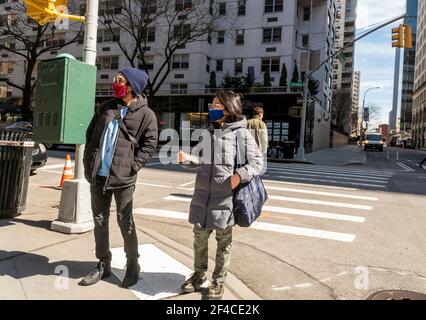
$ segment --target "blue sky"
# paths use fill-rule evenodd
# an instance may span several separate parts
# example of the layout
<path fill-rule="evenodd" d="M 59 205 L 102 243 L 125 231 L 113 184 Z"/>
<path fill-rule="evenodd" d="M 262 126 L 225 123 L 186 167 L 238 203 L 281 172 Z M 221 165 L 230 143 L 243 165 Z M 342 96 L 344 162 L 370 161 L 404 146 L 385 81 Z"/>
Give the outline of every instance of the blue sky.
<path fill-rule="evenodd" d="M 391 30 L 393 26 L 389 26 L 357 42 L 355 50 L 355 70 L 361 70 L 361 83 L 360 108 L 361 108 L 365 90 L 371 87 L 380 86 L 381 89 L 370 91 L 366 97 L 366 105 L 373 103 L 381 108 L 381 117 L 379 122 L 384 123 L 388 123 L 388 115 L 392 108 L 393 96 L 395 49 L 391 47 Z M 357 29 L 362 31 L 367 27 L 379 22 L 401 15 L 405 12 L 405 0 L 388 0 L 384 1 L 372 0 L 358 0 L 357 25 Z M 404 54 L 402 50 L 401 56 Z"/>

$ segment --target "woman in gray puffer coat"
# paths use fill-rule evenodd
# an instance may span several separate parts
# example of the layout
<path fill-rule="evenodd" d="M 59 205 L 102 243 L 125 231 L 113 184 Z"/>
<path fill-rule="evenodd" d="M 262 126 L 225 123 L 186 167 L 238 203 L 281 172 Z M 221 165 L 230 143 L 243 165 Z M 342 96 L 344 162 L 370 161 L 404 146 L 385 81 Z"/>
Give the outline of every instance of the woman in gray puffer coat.
<path fill-rule="evenodd" d="M 212 232 L 216 230 L 217 249 L 213 281 L 209 287 L 207 299 L 221 299 L 224 289 L 223 284 L 225 280 L 230 261 L 232 242 L 232 228 L 235 224 L 233 213 L 233 191 L 242 183 L 249 183 L 254 176 L 261 174 L 263 167 L 263 158 L 254 138 L 247 129 L 247 121 L 242 112 L 241 95 L 228 91 L 218 93 L 209 107 L 210 118 L 212 125 L 207 135 L 203 135 L 203 140 L 200 144 L 203 151 L 202 157 L 193 156 L 180 151 L 178 155 L 178 162 L 187 168 L 197 170 L 194 194 L 190 207 L 189 222 L 194 225 L 194 273 L 182 286 L 183 292 L 193 292 L 199 290 L 207 280 L 206 273 L 208 269 L 208 240 Z M 236 167 L 236 158 L 240 166 Z M 237 142 L 238 144 L 238 158 L 237 155 Z"/>

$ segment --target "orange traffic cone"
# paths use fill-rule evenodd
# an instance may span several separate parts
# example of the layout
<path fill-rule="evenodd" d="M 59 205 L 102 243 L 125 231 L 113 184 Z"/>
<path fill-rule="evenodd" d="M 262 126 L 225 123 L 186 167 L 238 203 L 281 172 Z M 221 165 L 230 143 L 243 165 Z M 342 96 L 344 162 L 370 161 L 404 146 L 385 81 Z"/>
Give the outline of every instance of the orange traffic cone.
<path fill-rule="evenodd" d="M 64 168 L 63 173 L 60 184 L 59 188 L 62 188 L 65 180 L 71 180 L 74 178 L 73 173 L 71 158 L 70 154 L 67 154 Z"/>

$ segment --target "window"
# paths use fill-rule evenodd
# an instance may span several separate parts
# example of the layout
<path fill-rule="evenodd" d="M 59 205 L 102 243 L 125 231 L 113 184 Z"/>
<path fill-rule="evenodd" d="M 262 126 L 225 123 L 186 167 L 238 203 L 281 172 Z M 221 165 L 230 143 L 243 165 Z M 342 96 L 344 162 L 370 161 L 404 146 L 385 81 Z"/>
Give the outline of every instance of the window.
<path fill-rule="evenodd" d="M 243 59 L 235 59 L 235 74 L 239 74 L 243 72 Z"/>
<path fill-rule="evenodd" d="M 48 47 L 60 47 L 65 45 L 65 33 L 57 33 L 59 34 L 55 34 L 53 38 L 50 38 L 45 41 L 45 46 Z"/>
<path fill-rule="evenodd" d="M 148 12 L 148 14 L 155 14 L 157 10 L 157 0 L 146 0 L 146 12 Z"/>
<path fill-rule="evenodd" d="M 303 12 L 303 21 L 309 21 L 310 19 L 310 7 L 304 7 L 303 10 L 304 14 Z"/>
<path fill-rule="evenodd" d="M 189 54 L 177 54 L 172 56 L 172 69 L 188 69 L 189 67 Z"/>
<path fill-rule="evenodd" d="M 176 39 L 182 39 L 189 38 L 191 33 L 191 25 L 189 24 L 183 24 L 185 25 L 180 25 L 174 26 L 174 35 Z"/>
<path fill-rule="evenodd" d="M 148 70 L 153 70 L 154 68 L 154 56 L 144 56 L 143 59 L 143 61 L 141 59 L 139 62 L 138 67 L 139 69 Z M 144 62 L 145 62 L 145 64 L 143 63 Z"/>
<path fill-rule="evenodd" d="M 107 42 L 116 42 L 120 41 L 120 29 L 117 28 L 112 30 L 112 33 L 110 29 L 108 29 L 98 30 L 98 37 L 97 39 L 98 43 Z M 84 42 L 84 33 L 82 36 Z"/>
<path fill-rule="evenodd" d="M 210 0 L 209 5 L 209 14 L 212 15 L 214 14 L 214 7 L 213 9 L 214 4 L 214 0 Z"/>
<path fill-rule="evenodd" d="M 223 71 L 223 60 L 219 59 L 221 60 L 217 60 L 216 63 L 216 71 L 220 72 Z"/>
<path fill-rule="evenodd" d="M 238 16 L 245 16 L 246 14 L 246 0 L 244 0 L 240 1 L 242 0 L 238 1 Z"/>
<path fill-rule="evenodd" d="M 113 1 L 109 0 L 111 1 L 103 1 L 99 3 L 99 12 L 98 10 L 99 16 L 111 15 L 116 14 L 121 14 L 122 10 L 120 4 L 117 4 L 117 1 Z"/>
<path fill-rule="evenodd" d="M 175 0 L 175 10 L 177 11 L 181 11 L 185 9 L 191 9 L 192 7 L 192 0 Z"/>
<path fill-rule="evenodd" d="M 107 83 L 97 83 L 96 86 L 96 96 L 112 96 L 113 94 L 111 84 Z"/>
<path fill-rule="evenodd" d="M 211 67 L 211 58 L 209 57 L 207 57 L 206 70 L 206 72 L 210 73 Z"/>
<path fill-rule="evenodd" d="M 237 33 L 236 36 L 236 45 L 243 45 L 244 43 L 244 30 L 237 30 L 236 33 Z"/>
<path fill-rule="evenodd" d="M 270 73 L 275 72 L 279 72 L 280 70 L 280 58 L 278 57 L 272 57 L 268 58 L 263 58 L 262 61 L 261 72 L 264 72 L 269 71 Z"/>
<path fill-rule="evenodd" d="M 263 31 L 263 42 L 266 43 L 277 42 L 281 42 L 282 30 L 282 28 L 265 28 Z"/>
<path fill-rule="evenodd" d="M 156 38 L 156 31 L 155 27 L 148 27 L 146 31 L 146 38 L 143 39 L 147 41 L 145 42 L 155 42 Z"/>
<path fill-rule="evenodd" d="M 302 34 L 302 47 L 306 48 L 307 46 L 308 48 L 309 42 L 309 36 L 308 34 L 304 34 L 303 36 Z"/>
<path fill-rule="evenodd" d="M 224 2 L 220 3 L 219 4 L 219 15 L 226 15 L 226 3 Z"/>
<path fill-rule="evenodd" d="M 102 57 L 97 57 L 96 66 L 98 70 L 115 70 L 119 69 L 119 56 L 100 56 Z"/>
<path fill-rule="evenodd" d="M 219 44 L 223 44 L 225 41 L 225 31 L 218 31 L 217 36 L 217 43 Z"/>
<path fill-rule="evenodd" d="M 171 84 L 170 86 L 171 90 L 171 94 L 187 94 L 188 92 L 188 85 L 186 84 Z"/>
<path fill-rule="evenodd" d="M 0 73 L 3 75 L 5 75 L 13 73 L 14 69 L 14 67 L 13 62 L 9 62 L 11 61 L 7 62 L 1 62 L 0 65 Z"/>
<path fill-rule="evenodd" d="M 265 0 L 265 13 L 280 12 L 284 11 L 283 10 L 283 0 Z"/>

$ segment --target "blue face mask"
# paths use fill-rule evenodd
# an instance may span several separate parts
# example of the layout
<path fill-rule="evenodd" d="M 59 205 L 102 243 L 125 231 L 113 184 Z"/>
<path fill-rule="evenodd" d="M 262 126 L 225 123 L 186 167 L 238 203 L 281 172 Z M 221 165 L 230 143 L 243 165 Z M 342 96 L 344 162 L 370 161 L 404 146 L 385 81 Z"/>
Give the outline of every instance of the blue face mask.
<path fill-rule="evenodd" d="M 221 119 L 225 116 L 224 114 L 224 110 L 209 110 L 210 121 L 215 122 Z"/>

